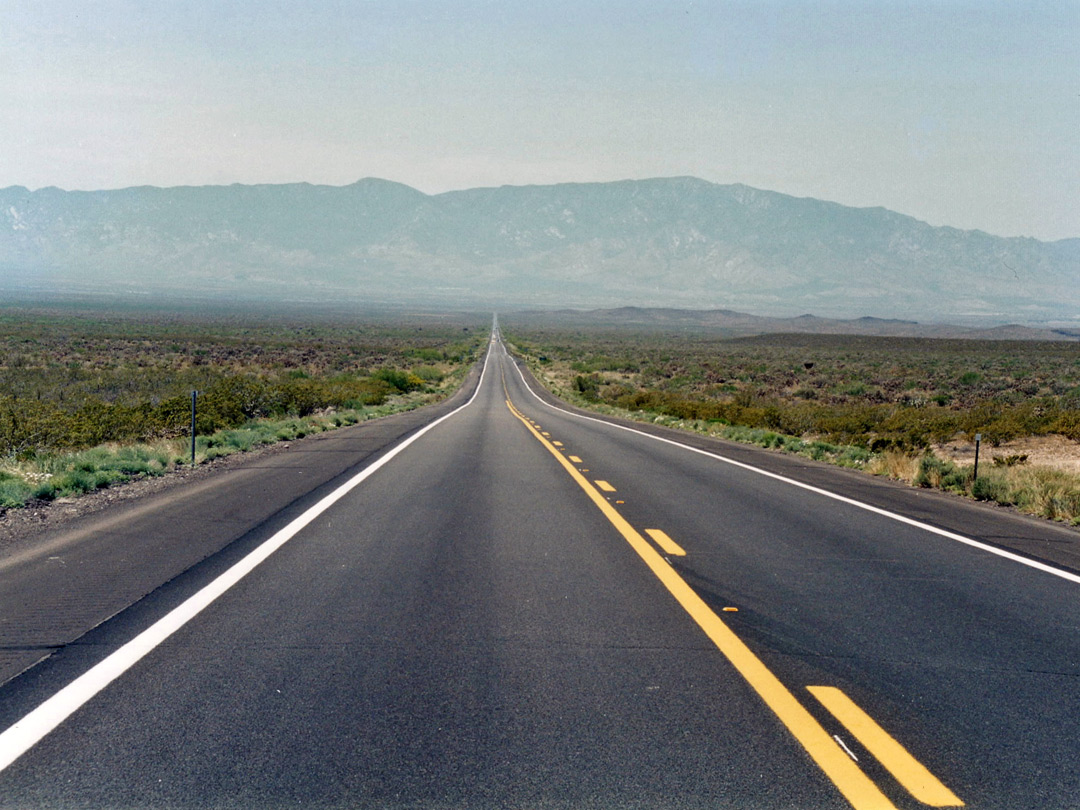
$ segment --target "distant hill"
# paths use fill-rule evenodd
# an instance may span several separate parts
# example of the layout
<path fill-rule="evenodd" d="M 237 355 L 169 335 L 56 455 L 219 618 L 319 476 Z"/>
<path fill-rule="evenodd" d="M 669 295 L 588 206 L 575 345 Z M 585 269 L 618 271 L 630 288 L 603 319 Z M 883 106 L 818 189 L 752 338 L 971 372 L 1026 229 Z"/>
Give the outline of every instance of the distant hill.
<path fill-rule="evenodd" d="M 734 185 L 715 185 L 692 177 L 635 181 L 475 189 L 431 195 L 386 180 L 366 179 L 345 187 L 287 185 L 139 188 L 89 192 L 13 187 L 0 190 L 0 290 L 103 291 L 281 301 L 353 300 L 500 307 L 614 307 L 622 305 L 735 309 L 777 315 L 807 312 L 840 319 L 863 315 L 917 320 L 1004 323 L 1076 319 L 1080 313 L 1080 239 L 1045 242 L 936 227 L 881 208 L 859 209 Z"/>
<path fill-rule="evenodd" d="M 740 337 L 770 334 L 805 334 L 988 340 L 1080 341 L 1080 329 L 1040 329 L 1014 324 L 981 328 L 893 319 L 862 317 L 854 319 L 832 319 L 809 315 L 786 318 L 764 317 L 728 310 L 701 310 L 658 308 L 623 307 L 612 309 L 582 310 L 532 310 L 508 313 L 500 319 L 509 325 L 566 328 L 633 328 L 639 330 L 705 332 L 730 337 Z"/>

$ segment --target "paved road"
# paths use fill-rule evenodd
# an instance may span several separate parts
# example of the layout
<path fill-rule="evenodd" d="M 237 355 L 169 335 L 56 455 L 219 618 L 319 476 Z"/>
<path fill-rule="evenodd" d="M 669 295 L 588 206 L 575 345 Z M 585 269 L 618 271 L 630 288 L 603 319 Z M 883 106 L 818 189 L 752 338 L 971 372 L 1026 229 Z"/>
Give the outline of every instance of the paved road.
<path fill-rule="evenodd" d="M 328 478 L 203 559 L 76 640 L 49 646 L 50 657 L 0 687 L 0 758 L 27 749 L 0 772 L 0 805 L 11 807 L 761 808 L 922 807 L 1072 807 L 1080 794 L 1080 583 L 948 537 L 958 530 L 1030 552 L 1044 543 L 1066 567 L 1076 552 L 1075 534 L 873 482 L 797 461 L 749 453 L 785 478 L 770 477 L 656 439 L 553 409 L 531 391 L 500 345 L 495 345 L 472 402 L 418 434 L 417 425 Z M 936 532 L 797 485 L 798 479 L 893 510 L 912 502 Z M 198 611 L 187 607 L 266 541 L 277 549 Z M 206 501 L 206 509 L 229 515 L 229 503 Z"/>

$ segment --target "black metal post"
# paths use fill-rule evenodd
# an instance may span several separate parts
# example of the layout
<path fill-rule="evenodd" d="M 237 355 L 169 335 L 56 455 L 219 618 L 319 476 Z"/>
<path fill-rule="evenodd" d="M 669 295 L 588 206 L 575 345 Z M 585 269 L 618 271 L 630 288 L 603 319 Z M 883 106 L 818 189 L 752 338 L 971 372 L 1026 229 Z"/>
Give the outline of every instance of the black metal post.
<path fill-rule="evenodd" d="M 975 456 L 974 461 L 973 482 L 977 480 L 978 472 L 979 452 L 981 440 L 981 433 L 977 433 L 975 436 Z"/>
<path fill-rule="evenodd" d="M 196 413 L 197 391 L 192 389 L 191 396 L 191 427 L 190 431 L 191 435 L 191 465 L 195 466 L 196 442 Z"/>

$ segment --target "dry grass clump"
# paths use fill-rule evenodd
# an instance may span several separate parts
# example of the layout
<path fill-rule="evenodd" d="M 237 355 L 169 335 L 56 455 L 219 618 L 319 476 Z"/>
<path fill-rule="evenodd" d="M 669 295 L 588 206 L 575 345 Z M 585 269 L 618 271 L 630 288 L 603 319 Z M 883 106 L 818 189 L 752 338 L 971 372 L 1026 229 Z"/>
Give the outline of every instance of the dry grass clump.
<path fill-rule="evenodd" d="M 993 501 L 1003 505 L 1014 506 L 1025 512 L 1054 520 L 1065 521 L 1080 525 L 1080 476 L 1066 471 L 1043 467 L 995 467 L 980 473 L 979 478 L 973 485 L 971 494 L 978 499 Z"/>
<path fill-rule="evenodd" d="M 1080 473 L 1045 466 L 1009 465 L 980 465 L 979 476 L 974 479 L 974 465 L 960 465 L 932 454 L 916 457 L 896 452 L 887 452 L 875 456 L 867 467 L 869 471 L 922 487 L 940 489 L 995 503 L 1049 519 L 1080 525 Z"/>
<path fill-rule="evenodd" d="M 910 483 L 914 481 L 918 468 L 918 458 L 904 453 L 893 451 L 886 451 L 876 455 L 867 466 L 867 470 L 873 474 L 904 481 Z"/>

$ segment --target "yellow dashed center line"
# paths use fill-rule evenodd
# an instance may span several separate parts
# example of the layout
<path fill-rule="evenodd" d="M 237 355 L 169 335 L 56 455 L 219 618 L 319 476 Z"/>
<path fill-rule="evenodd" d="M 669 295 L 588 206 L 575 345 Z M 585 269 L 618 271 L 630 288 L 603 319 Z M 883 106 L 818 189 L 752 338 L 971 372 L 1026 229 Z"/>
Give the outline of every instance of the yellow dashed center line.
<path fill-rule="evenodd" d="M 674 556 L 685 556 L 686 552 L 663 531 L 658 529 L 645 529 L 646 533 L 667 553 Z"/>
<path fill-rule="evenodd" d="M 596 480 L 595 483 L 597 487 L 601 490 L 605 492 L 613 492 L 617 491 L 616 488 L 606 481 L 602 480 Z"/>
<path fill-rule="evenodd" d="M 579 457 L 574 455 L 570 455 L 569 460 L 574 463 L 578 464 L 582 463 L 582 459 Z"/>
<path fill-rule="evenodd" d="M 507 398 L 508 408 L 552 454 L 626 540 L 654 574 L 800 743 L 812 758 L 856 810 L 895 810 L 895 806 L 868 777 L 787 688 L 660 555 L 649 543 L 566 458 L 534 429 Z"/>

